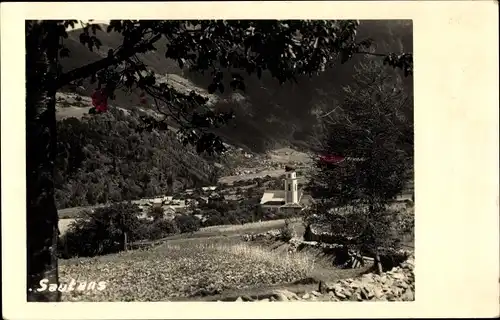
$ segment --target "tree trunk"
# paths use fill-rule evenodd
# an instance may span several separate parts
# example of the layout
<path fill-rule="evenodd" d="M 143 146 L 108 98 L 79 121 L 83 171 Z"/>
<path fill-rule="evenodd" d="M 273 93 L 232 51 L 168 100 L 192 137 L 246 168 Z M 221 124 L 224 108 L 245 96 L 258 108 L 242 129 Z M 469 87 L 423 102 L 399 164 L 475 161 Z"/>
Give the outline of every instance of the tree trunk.
<path fill-rule="evenodd" d="M 379 275 L 383 273 L 383 270 L 381 261 L 379 253 L 377 252 L 375 256 L 374 262 L 377 268 L 376 270 Z"/>
<path fill-rule="evenodd" d="M 60 291 L 51 292 L 47 289 L 40 292 L 36 290 L 40 285 L 41 279 L 47 279 L 49 284 L 58 284 L 57 244 L 59 235 L 58 224 L 58 217 L 54 197 L 54 166 L 56 151 L 55 86 L 57 66 L 57 35 L 47 36 L 51 31 L 46 29 L 51 27 L 50 23 L 44 22 L 43 29 L 40 23 L 34 26 L 26 37 L 26 148 L 27 204 L 27 301 L 41 302 L 60 301 Z"/>

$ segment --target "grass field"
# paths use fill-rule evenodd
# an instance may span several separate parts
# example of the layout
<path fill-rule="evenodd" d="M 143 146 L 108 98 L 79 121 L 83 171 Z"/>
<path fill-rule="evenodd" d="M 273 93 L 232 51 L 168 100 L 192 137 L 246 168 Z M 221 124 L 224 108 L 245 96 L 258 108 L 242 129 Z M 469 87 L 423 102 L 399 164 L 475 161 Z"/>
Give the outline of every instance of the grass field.
<path fill-rule="evenodd" d="M 277 220 L 273 220 L 250 223 L 239 225 L 228 225 L 212 226 L 203 228 L 194 234 L 201 235 L 209 235 L 207 236 L 216 235 L 230 235 L 248 233 L 265 232 L 274 229 L 279 229 L 285 225 L 285 219 L 279 219 Z M 295 218 L 290 220 L 298 227 L 301 225 L 300 219 Z"/>
<path fill-rule="evenodd" d="M 169 238 L 165 244 L 150 250 L 137 250 L 91 258 L 75 258 L 67 260 L 60 260 L 60 275 L 62 283 L 67 283 L 72 279 L 79 281 L 107 281 L 106 289 L 102 291 L 84 292 L 74 291 L 63 294 L 63 301 L 187 301 L 222 299 L 247 294 L 264 294 L 273 288 L 286 288 L 290 290 L 315 289 L 317 283 L 305 285 L 293 283 L 306 278 L 333 280 L 352 277 L 366 270 L 345 270 L 337 269 L 326 263 L 326 259 L 309 252 L 288 253 L 286 244 L 281 242 L 265 243 L 250 243 L 242 242 L 240 235 L 244 233 L 262 232 L 284 226 L 284 219 L 236 226 L 217 226 L 206 228 L 192 235 L 186 234 Z M 301 222 L 297 220 L 292 224 L 298 233 L 302 231 Z"/>
<path fill-rule="evenodd" d="M 255 286 L 272 285 L 292 282 L 307 277 L 314 268 L 314 261 L 310 256 L 299 254 L 277 254 L 262 247 L 248 245 L 235 239 L 228 238 L 224 239 L 207 239 L 203 242 L 197 241 L 174 241 L 150 251 L 133 251 L 96 258 L 61 260 L 60 273 L 62 282 L 69 282 L 71 278 L 81 281 L 108 281 L 106 290 L 91 293 L 75 291 L 63 294 L 63 301 L 163 301 L 174 298 L 219 294 L 227 290 L 242 289 Z"/>
<path fill-rule="evenodd" d="M 241 238 L 242 234 L 263 232 L 281 228 L 285 223 L 284 219 L 237 225 L 214 226 L 205 228 L 191 234 L 182 234 L 169 237 L 164 244 L 149 250 L 137 250 L 90 258 L 74 258 L 67 260 L 60 260 L 60 276 L 62 283 L 67 283 L 72 279 L 79 281 L 107 281 L 106 290 L 87 292 L 75 291 L 63 293 L 63 301 L 197 301 L 234 299 L 246 295 L 263 295 L 277 288 L 298 292 L 316 290 L 318 280 L 329 281 L 355 277 L 367 271 L 371 266 L 360 269 L 338 269 L 333 266 L 330 257 L 314 248 L 291 254 L 287 252 L 288 245 L 279 241 L 243 242 Z M 300 219 L 294 219 L 292 225 L 297 234 L 303 234 L 304 227 Z M 298 284 L 294 282 L 308 278 L 314 279 L 314 283 Z"/>

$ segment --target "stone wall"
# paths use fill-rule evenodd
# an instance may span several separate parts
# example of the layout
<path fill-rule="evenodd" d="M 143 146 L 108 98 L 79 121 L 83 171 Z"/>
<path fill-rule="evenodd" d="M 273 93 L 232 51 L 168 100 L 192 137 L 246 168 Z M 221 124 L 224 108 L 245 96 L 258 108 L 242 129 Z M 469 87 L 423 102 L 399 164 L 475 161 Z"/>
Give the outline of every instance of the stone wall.
<path fill-rule="evenodd" d="M 415 293 L 414 257 L 412 256 L 400 265 L 387 272 L 382 273 L 381 275 L 370 273 L 357 278 L 345 279 L 330 283 L 320 282 L 318 290 L 308 292 L 298 293 L 292 292 L 288 290 L 275 290 L 266 295 L 260 295 L 259 297 L 243 296 L 231 301 L 241 302 L 246 301 L 262 302 L 285 301 L 329 301 L 333 302 L 338 301 L 415 301 Z"/>
<path fill-rule="evenodd" d="M 414 259 L 412 255 L 410 258 L 397 267 L 395 267 L 391 270 L 380 275 L 372 273 L 366 274 L 359 278 L 342 280 L 332 283 L 320 283 L 319 292 L 323 294 L 327 294 L 331 296 L 333 301 L 360 301 L 367 300 L 390 301 L 414 301 L 415 286 L 414 267 Z"/>
<path fill-rule="evenodd" d="M 247 234 L 242 235 L 242 240 L 245 241 L 253 241 L 266 239 L 269 240 L 273 240 L 278 239 L 281 234 L 281 230 L 270 230 L 268 231 L 263 233 L 259 233 Z"/>
<path fill-rule="evenodd" d="M 309 241 L 313 241 L 332 244 L 337 243 L 344 242 L 348 242 L 349 238 L 345 236 L 338 235 L 334 235 L 333 233 L 327 231 L 327 228 L 323 227 L 318 224 L 307 224 L 304 234 L 304 240 Z"/>

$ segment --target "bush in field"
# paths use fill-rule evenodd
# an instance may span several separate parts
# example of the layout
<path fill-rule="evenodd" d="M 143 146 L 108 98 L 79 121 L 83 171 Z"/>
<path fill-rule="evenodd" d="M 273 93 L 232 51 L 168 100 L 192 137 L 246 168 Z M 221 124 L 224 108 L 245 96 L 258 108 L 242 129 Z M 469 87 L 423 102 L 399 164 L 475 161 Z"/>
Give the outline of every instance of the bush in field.
<path fill-rule="evenodd" d="M 167 220 L 163 219 L 158 219 L 147 224 L 145 228 L 147 231 L 147 239 L 152 240 L 156 240 L 161 239 L 174 234 L 180 233 L 180 229 L 174 221 Z"/>
<path fill-rule="evenodd" d="M 229 212 L 225 215 L 220 213 L 216 211 L 215 213 L 211 212 L 211 213 L 206 219 L 203 224 L 204 227 L 220 225 L 237 224 L 234 222 L 234 218 Z"/>
<path fill-rule="evenodd" d="M 413 210 L 409 210 L 399 215 L 398 216 L 398 222 L 397 220 L 398 226 L 398 231 L 402 234 L 413 235 L 414 233 L 414 223 L 415 225 L 414 218 L 414 212 Z"/>
<path fill-rule="evenodd" d="M 201 220 L 196 217 L 192 215 L 179 215 L 174 218 L 173 222 L 177 225 L 181 233 L 189 233 L 194 232 L 199 230 L 201 226 Z"/>
<path fill-rule="evenodd" d="M 295 235 L 295 233 L 291 224 L 291 221 L 288 219 L 285 220 L 285 224 L 280 230 L 280 234 L 279 236 L 280 240 L 287 242 L 291 240 Z"/>

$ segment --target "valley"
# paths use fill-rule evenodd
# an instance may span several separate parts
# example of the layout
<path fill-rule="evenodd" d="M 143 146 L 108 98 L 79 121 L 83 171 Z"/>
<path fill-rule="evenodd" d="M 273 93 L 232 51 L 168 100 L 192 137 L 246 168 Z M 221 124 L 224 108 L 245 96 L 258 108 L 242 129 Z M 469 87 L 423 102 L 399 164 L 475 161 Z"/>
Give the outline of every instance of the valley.
<path fill-rule="evenodd" d="M 71 54 L 56 61 L 62 73 L 55 97 L 55 131 L 50 142 L 56 160 L 49 165 L 53 194 L 59 220 L 59 236 L 51 255 L 61 283 L 62 301 L 108 302 L 122 301 L 414 301 L 413 88 L 411 55 L 398 53 L 413 51 L 412 21 L 364 21 L 328 21 L 198 22 L 197 27 L 181 21 L 138 21 L 94 26 L 90 38 L 86 29 L 69 31 L 64 38 L 64 46 Z M 358 49 L 365 46 L 383 52 L 394 52 L 384 58 Z M 150 33 L 156 34 L 153 44 L 132 42 Z M 30 235 L 42 235 L 44 224 L 31 224 Z M 336 31 L 346 29 L 340 35 L 367 39 L 362 43 L 337 37 Z M 76 70 L 83 75 L 65 83 L 63 76 Z M 97 45 L 89 50 L 83 46 L 88 39 Z M 32 242 L 33 253 L 47 248 L 34 248 L 43 241 Z M 32 183 L 37 183 L 35 163 L 33 169 Z M 34 110 L 40 107 L 38 102 L 30 105 Z M 275 36 L 269 26 L 280 30 Z M 131 28 L 148 32 L 135 34 Z M 277 45 L 273 50 L 265 49 L 271 44 Z M 33 152 L 40 152 L 32 142 Z"/>

